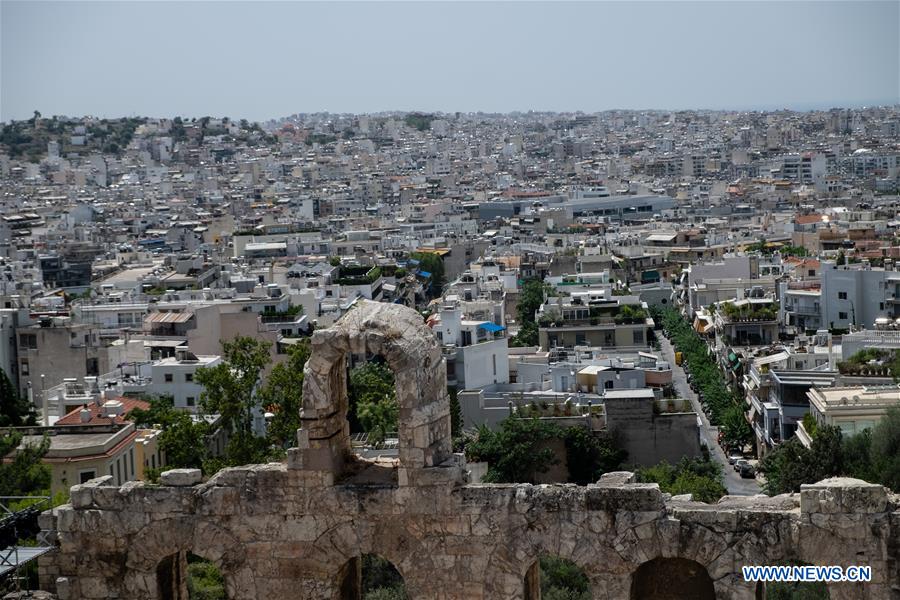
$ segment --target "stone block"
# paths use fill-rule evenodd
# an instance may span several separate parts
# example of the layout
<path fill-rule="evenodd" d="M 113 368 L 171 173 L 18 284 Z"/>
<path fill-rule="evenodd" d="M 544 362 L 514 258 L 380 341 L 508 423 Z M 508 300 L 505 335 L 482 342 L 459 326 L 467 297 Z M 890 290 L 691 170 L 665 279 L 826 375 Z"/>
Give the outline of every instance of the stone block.
<path fill-rule="evenodd" d="M 196 485 L 202 481 L 202 473 L 200 469 L 181 468 L 179 469 L 171 469 L 163 472 L 160 476 L 160 484 L 167 486 L 186 487 Z"/>
<path fill-rule="evenodd" d="M 860 513 L 867 514 L 884 512 L 887 507 L 887 490 L 882 486 L 851 478 L 830 478 L 814 484 L 805 484 L 801 486 L 800 499 L 801 513 Z"/>
<path fill-rule="evenodd" d="M 587 510 L 621 511 L 647 511 L 662 510 L 665 506 L 658 484 L 653 484 L 630 484 L 619 487 L 612 487 L 596 485 L 587 486 L 585 493 L 585 501 Z"/>

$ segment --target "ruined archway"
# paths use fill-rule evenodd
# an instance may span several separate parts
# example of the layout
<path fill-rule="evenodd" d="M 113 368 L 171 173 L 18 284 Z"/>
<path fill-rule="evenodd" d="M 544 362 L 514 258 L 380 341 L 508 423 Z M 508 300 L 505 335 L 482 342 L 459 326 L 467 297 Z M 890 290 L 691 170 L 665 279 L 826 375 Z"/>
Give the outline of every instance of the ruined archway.
<path fill-rule="evenodd" d="M 641 564 L 633 576 L 631 590 L 631 600 L 680 600 L 688 597 L 694 600 L 715 600 L 716 596 L 713 581 L 705 567 L 696 561 L 683 558 L 665 558 L 659 557 Z"/>
<path fill-rule="evenodd" d="M 451 456 L 449 400 L 446 389 L 446 376 L 439 345 L 419 314 L 404 306 L 365 301 L 359 302 L 331 328 L 315 332 L 311 341 L 311 356 L 305 367 L 301 428 L 298 432 L 299 452 L 294 453 L 291 466 L 338 476 L 343 472 L 350 455 L 346 362 L 348 354 L 381 355 L 394 373 L 399 411 L 399 485 L 406 485 L 421 481 L 420 471 L 441 465 Z"/>
<path fill-rule="evenodd" d="M 524 600 L 543 600 L 564 597 L 570 600 L 588 600 L 592 599 L 590 580 L 584 570 L 570 560 L 555 555 L 543 554 L 529 567 L 524 579 Z"/>
<path fill-rule="evenodd" d="M 208 562 L 218 570 L 221 575 L 226 598 L 244 598 L 255 585 L 244 563 L 246 556 L 245 548 L 235 537 L 221 528 L 204 520 L 180 518 L 158 520 L 142 528 L 134 537 L 142 542 L 130 546 L 126 557 L 123 581 L 130 598 L 157 598 L 161 600 L 188 600 L 187 583 L 189 556 L 194 555 Z"/>
<path fill-rule="evenodd" d="M 396 566 L 390 561 L 376 554 L 365 554 L 352 558 L 346 562 L 338 573 L 338 588 L 339 600 L 368 600 L 384 598 L 390 598 L 394 600 L 408 600 L 405 581 Z"/>
<path fill-rule="evenodd" d="M 208 600 L 218 599 L 225 600 L 229 597 L 226 591 L 224 576 L 219 568 L 213 562 L 191 552 L 179 551 L 161 559 L 156 568 L 157 592 L 157 599 L 162 600 L 190 600 L 196 598 L 202 598 Z"/>

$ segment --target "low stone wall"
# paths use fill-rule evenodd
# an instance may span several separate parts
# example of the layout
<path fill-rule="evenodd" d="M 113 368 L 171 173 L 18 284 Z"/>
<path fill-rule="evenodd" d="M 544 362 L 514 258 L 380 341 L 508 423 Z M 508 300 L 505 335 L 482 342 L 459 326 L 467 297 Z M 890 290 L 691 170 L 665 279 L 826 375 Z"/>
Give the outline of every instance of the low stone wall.
<path fill-rule="evenodd" d="M 791 561 L 821 565 L 871 565 L 874 580 L 867 584 L 831 584 L 831 599 L 888 599 L 900 596 L 898 558 L 900 543 L 900 500 L 879 486 L 855 480 L 835 479 L 804 487 L 802 493 L 775 497 L 727 497 L 714 506 L 662 494 L 655 484 L 637 484 L 630 473 L 609 474 L 594 485 L 438 485 L 421 487 L 330 485 L 305 471 L 274 464 L 224 470 L 206 483 L 191 486 L 193 476 L 166 477 L 177 485 L 127 484 L 120 488 L 107 486 L 105 478 L 72 488 L 72 503 L 44 514 L 43 527 L 56 532 L 57 550 L 40 561 L 41 588 L 57 592 L 61 600 L 104 598 L 144 599 L 180 596 L 160 590 L 172 584 L 160 569 L 180 553 L 191 552 L 215 562 L 224 574 L 229 599 L 339 599 L 347 564 L 364 553 L 375 553 L 391 561 L 403 576 L 411 598 L 443 600 L 523 599 L 526 576 L 540 554 L 549 553 L 574 561 L 589 575 L 594 599 L 630 599 L 638 568 L 656 558 L 678 558 L 696 562 L 712 578 L 716 598 L 755 599 L 756 585 L 742 581 L 740 566 L 773 564 Z M 672 598 L 679 598 L 677 582 L 671 582 Z"/>

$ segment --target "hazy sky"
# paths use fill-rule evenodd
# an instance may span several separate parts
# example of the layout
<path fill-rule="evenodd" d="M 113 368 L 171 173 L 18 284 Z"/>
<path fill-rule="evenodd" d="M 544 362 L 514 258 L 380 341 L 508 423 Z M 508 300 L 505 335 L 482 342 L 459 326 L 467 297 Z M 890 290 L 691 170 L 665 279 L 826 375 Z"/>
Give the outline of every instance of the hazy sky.
<path fill-rule="evenodd" d="M 613 108 L 815 108 L 900 102 L 900 5 L 899 1 L 753 2 L 426 2 L 272 2 L 226 1 L 62 2 L 0 0 L 0 121 L 30 117 L 35 108 L 45 114 L 87 115 L 222 116 L 260 120 L 302 112 L 370 112 L 389 110 L 495 111 L 534 110 L 601 110 Z"/>

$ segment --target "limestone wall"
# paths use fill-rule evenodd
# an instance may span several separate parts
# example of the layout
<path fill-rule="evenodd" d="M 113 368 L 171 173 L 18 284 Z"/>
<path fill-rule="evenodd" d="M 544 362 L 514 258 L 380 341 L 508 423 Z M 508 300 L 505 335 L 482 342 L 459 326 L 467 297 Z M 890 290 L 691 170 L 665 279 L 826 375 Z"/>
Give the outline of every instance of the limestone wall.
<path fill-rule="evenodd" d="M 225 574 L 229 599 L 297 598 L 314 600 L 340 598 L 341 575 L 347 562 L 364 553 L 376 553 L 393 562 L 403 576 L 412 599 L 522 599 L 526 573 L 542 552 L 573 560 L 589 574 L 594 598 L 629 598 L 633 575 L 642 564 L 660 556 L 692 559 L 707 570 L 719 598 L 753 599 L 756 587 L 741 580 L 740 566 L 794 560 L 813 564 L 872 565 L 874 581 L 869 584 L 833 584 L 830 598 L 888 599 L 898 597 L 899 500 L 879 486 L 842 478 L 807 487 L 798 495 L 747 498 L 727 497 L 716 506 L 663 498 L 656 485 L 625 483 L 629 474 L 607 476 L 595 485 L 436 485 L 427 487 L 326 485 L 304 471 L 273 464 L 225 470 L 205 484 L 178 487 L 129 483 L 121 488 L 105 486 L 102 480 L 73 487 L 72 503 L 44 516 L 45 527 L 56 531 L 59 550 L 41 563 L 42 589 L 57 590 L 61 600 L 100 598 L 159 598 L 158 567 L 176 552 L 189 551 L 215 562 Z"/>

